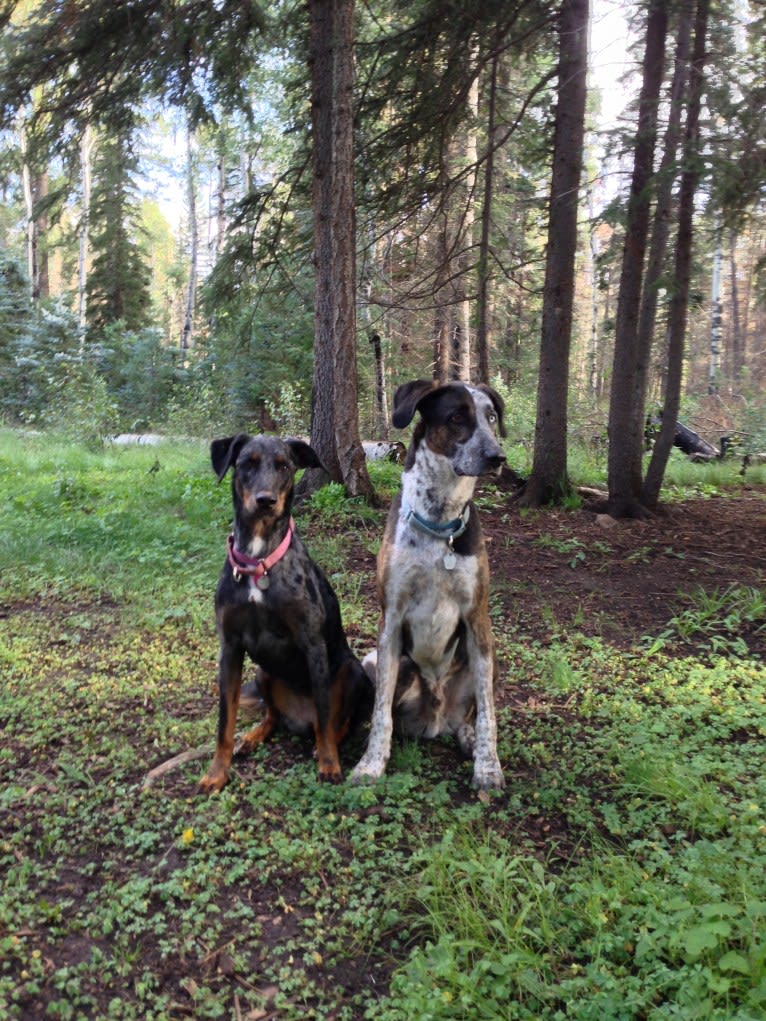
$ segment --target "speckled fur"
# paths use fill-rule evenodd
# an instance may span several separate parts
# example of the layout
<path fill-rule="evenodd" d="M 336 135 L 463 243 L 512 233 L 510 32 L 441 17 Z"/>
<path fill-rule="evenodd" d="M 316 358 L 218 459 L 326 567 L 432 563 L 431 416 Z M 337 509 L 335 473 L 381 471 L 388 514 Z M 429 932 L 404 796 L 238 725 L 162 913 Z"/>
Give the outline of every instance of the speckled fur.
<path fill-rule="evenodd" d="M 497 753 L 494 702 L 496 662 L 488 611 L 489 571 L 485 545 L 476 507 L 471 503 L 477 476 L 499 466 L 504 459 L 495 432 L 502 429 L 502 401 L 491 388 L 454 384 L 436 388 L 425 380 L 401 386 L 395 396 L 393 422 L 400 427 L 408 425 L 417 410 L 421 414 L 405 464 L 401 494 L 392 505 L 378 558 L 377 582 L 381 613 L 377 653 L 368 657 L 364 665 L 376 683 L 376 698 L 367 750 L 353 772 L 354 781 L 377 779 L 387 768 L 393 727 L 409 736 L 455 735 L 464 753 L 474 759 L 474 785 L 480 789 L 501 788 L 504 782 Z M 456 568 L 447 571 L 443 563 L 446 541 L 425 533 L 407 520 L 407 507 L 429 522 L 444 522 L 457 518 L 469 504 L 470 514 L 465 532 L 454 541 Z"/>

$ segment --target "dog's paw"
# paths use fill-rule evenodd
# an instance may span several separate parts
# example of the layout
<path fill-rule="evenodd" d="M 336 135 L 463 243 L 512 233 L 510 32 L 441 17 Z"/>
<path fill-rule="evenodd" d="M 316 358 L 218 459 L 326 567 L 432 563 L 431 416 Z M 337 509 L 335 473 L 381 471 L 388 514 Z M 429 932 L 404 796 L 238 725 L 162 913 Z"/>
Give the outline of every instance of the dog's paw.
<path fill-rule="evenodd" d="M 340 769 L 336 770 L 332 769 L 319 769 L 318 774 L 318 779 L 322 782 L 331 783 L 336 785 L 342 783 L 342 773 Z"/>
<path fill-rule="evenodd" d="M 255 740 L 248 735 L 245 735 L 237 740 L 232 751 L 232 759 L 241 759 L 251 754 L 259 742 L 256 738 Z"/>
<path fill-rule="evenodd" d="M 358 785 L 363 784 L 372 783 L 380 779 L 383 775 L 385 771 L 385 762 L 381 762 L 369 758 L 365 756 L 359 762 L 350 775 L 351 782 Z"/>
<path fill-rule="evenodd" d="M 211 766 L 207 773 L 199 780 L 199 788 L 202 793 L 210 794 L 222 790 L 228 781 L 228 772 L 221 767 Z"/>
<path fill-rule="evenodd" d="M 499 760 L 480 768 L 477 765 L 474 770 L 473 781 L 473 787 L 480 791 L 501 790 L 505 788 L 505 782 Z"/>

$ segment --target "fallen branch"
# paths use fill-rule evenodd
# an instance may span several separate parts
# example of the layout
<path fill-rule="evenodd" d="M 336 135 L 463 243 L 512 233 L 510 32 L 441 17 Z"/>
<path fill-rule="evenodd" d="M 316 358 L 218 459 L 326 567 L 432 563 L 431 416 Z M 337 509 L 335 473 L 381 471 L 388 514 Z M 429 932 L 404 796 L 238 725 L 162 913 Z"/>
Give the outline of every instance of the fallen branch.
<path fill-rule="evenodd" d="M 210 748 L 208 744 L 194 749 L 191 749 L 176 755 L 150 770 L 147 774 L 142 785 L 142 789 L 148 789 L 161 777 L 186 763 L 207 757 L 210 753 Z"/>

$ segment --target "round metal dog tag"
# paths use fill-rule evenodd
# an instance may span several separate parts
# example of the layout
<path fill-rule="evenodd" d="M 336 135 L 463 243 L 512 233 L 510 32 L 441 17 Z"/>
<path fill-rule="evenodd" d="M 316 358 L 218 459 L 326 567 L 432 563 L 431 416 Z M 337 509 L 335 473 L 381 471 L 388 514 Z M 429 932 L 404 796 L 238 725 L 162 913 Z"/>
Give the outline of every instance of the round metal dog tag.
<path fill-rule="evenodd" d="M 256 579 L 256 584 L 259 589 L 263 591 L 267 590 L 270 586 L 270 579 L 268 574 L 264 574 Z"/>
<path fill-rule="evenodd" d="M 445 568 L 450 571 L 454 569 L 457 563 L 457 559 L 454 553 L 450 550 L 443 556 L 443 564 Z"/>

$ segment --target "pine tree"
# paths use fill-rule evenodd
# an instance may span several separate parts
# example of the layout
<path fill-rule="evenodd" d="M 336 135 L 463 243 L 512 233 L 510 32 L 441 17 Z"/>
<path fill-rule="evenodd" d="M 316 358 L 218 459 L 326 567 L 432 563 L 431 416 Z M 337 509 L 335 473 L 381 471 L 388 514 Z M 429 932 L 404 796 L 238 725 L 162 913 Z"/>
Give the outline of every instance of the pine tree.
<path fill-rule="evenodd" d="M 93 262 L 87 285 L 87 321 L 91 336 L 98 334 L 109 324 L 121 322 L 126 329 L 134 331 L 149 325 L 151 317 L 149 286 L 150 274 L 140 247 L 139 205 L 135 185 L 138 162 L 134 151 L 130 131 L 124 130 L 102 140 L 94 162 L 94 183 L 91 204 Z"/>

